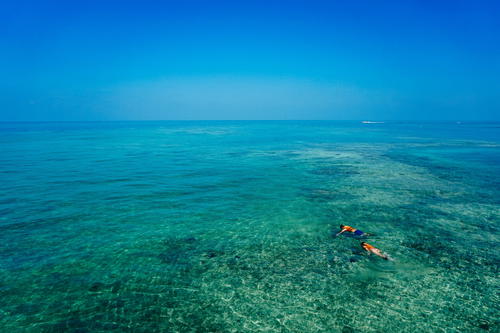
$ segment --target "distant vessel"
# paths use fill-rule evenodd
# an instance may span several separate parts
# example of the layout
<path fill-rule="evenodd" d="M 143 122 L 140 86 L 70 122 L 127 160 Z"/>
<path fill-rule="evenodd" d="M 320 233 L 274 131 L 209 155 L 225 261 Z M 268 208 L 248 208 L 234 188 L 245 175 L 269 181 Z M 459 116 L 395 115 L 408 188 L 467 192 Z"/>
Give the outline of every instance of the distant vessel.
<path fill-rule="evenodd" d="M 369 121 L 363 121 L 360 123 L 369 124 L 381 124 L 385 122 L 383 122 Z"/>

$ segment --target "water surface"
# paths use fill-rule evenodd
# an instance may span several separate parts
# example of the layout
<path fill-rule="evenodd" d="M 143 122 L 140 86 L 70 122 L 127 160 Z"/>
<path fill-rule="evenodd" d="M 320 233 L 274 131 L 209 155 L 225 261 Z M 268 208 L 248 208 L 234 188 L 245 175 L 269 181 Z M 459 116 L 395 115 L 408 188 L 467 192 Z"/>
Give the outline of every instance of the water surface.
<path fill-rule="evenodd" d="M 498 286 L 500 199 L 500 123 L 401 123 L 367 124 L 345 122 L 104 122 L 100 123 L 0 123 L 0 329 L 4 332 L 234 332 L 277 331 L 312 332 L 476 332 L 499 330 Z M 393 256 L 393 263 L 363 254 L 357 238 L 333 236 L 342 223 L 376 234 L 367 241 Z"/>

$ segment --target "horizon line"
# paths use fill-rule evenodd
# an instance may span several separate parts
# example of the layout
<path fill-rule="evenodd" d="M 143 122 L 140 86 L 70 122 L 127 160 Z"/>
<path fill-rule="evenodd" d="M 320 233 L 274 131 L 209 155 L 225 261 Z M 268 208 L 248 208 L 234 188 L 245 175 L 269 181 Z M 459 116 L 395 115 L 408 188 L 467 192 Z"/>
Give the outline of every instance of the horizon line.
<path fill-rule="evenodd" d="M 500 122 L 500 120 L 447 120 L 443 119 L 439 120 L 414 120 L 410 119 L 404 120 L 365 119 L 364 120 L 352 119 L 348 120 L 342 119 L 156 119 L 154 120 L 0 120 L 0 123 L 96 123 L 119 122 L 294 122 L 298 121 L 307 122 L 357 122 L 362 123 L 367 122 L 374 125 L 386 123 L 444 123 L 442 122 L 459 124 L 462 123 L 493 123 Z"/>

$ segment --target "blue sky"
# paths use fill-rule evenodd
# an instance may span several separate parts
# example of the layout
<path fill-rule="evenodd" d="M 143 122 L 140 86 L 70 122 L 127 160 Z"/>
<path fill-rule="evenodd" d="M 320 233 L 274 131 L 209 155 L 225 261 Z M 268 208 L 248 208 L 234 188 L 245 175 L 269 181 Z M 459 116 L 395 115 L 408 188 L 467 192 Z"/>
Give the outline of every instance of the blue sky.
<path fill-rule="evenodd" d="M 0 58 L 0 120 L 57 120 L 266 119 L 413 120 L 500 120 L 500 2 L 496 1 L 258 1 L 105 1 L 18 1 L 0 3 Z"/>

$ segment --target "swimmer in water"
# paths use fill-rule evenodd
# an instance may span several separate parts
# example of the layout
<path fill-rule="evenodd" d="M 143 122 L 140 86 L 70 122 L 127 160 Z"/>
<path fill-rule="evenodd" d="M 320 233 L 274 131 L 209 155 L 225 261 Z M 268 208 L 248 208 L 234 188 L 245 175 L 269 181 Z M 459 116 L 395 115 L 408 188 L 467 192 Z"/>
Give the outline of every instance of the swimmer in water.
<path fill-rule="evenodd" d="M 370 234 L 362 232 L 361 230 L 353 228 L 353 227 L 342 225 L 340 225 L 340 229 L 342 229 L 334 236 L 336 237 L 345 232 L 350 232 L 357 236 L 365 236 L 370 235 Z"/>
<path fill-rule="evenodd" d="M 386 260 L 392 260 L 389 256 L 383 253 L 382 252 L 382 251 L 369 244 L 365 242 L 361 242 L 361 245 L 369 254 L 372 253 Z"/>

